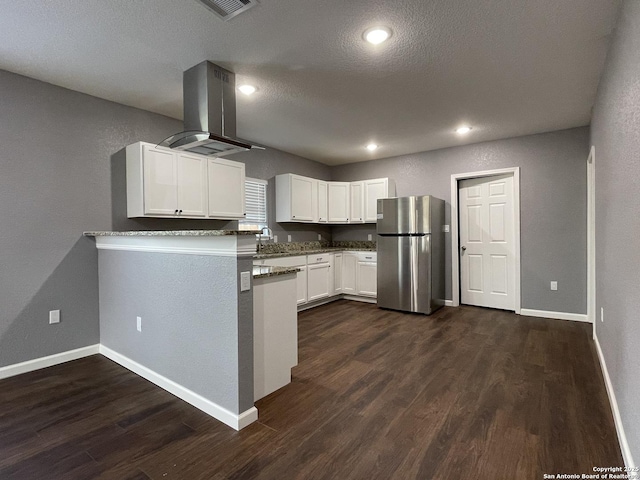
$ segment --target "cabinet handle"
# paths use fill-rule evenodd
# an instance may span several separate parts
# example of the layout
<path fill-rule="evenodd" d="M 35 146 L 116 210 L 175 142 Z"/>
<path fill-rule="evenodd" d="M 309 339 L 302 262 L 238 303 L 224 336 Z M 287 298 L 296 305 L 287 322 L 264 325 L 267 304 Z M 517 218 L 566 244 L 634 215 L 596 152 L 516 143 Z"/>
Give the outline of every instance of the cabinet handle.
<path fill-rule="evenodd" d="M 175 214 L 177 215 L 178 214 L 178 210 L 176 209 L 174 213 Z"/>
<path fill-rule="evenodd" d="M 179 213 L 182 214 L 183 210 L 181 209 L 180 208 Z"/>
<path fill-rule="evenodd" d="M 365 259 L 371 260 L 373 257 L 365 257 Z"/>
<path fill-rule="evenodd" d="M 292 216 L 292 218 L 296 218 L 296 216 Z"/>

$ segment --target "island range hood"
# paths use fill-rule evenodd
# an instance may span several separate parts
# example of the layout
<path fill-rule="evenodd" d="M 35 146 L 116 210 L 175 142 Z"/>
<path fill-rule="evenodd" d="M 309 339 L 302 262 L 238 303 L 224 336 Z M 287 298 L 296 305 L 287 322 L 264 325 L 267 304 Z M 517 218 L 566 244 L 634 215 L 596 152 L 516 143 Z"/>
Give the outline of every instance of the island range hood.
<path fill-rule="evenodd" d="M 184 123 L 185 130 L 162 141 L 159 145 L 178 150 L 204 155 L 215 155 L 220 156 L 250 150 L 252 146 L 235 138 L 236 134 L 236 107 L 235 74 L 206 60 L 184 72 L 183 77 Z"/>

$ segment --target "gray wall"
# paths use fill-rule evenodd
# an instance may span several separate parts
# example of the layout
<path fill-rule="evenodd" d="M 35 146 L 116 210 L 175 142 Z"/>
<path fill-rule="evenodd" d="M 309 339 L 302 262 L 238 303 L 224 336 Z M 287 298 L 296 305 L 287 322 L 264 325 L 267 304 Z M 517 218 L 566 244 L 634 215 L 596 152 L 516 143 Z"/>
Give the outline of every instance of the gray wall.
<path fill-rule="evenodd" d="M 398 196 L 431 194 L 446 201 L 446 223 L 450 223 L 451 174 L 520 166 L 521 182 L 521 246 L 522 308 L 574 313 L 586 313 L 586 164 L 589 146 L 589 131 L 587 127 L 444 149 L 392 158 L 332 167 L 332 180 L 347 181 L 383 177 L 395 179 Z M 357 229 L 349 227 L 333 227 L 333 240 L 366 240 L 368 232 L 375 234 L 375 226 L 363 226 Z M 447 233 L 446 270 L 446 298 L 451 299 L 451 262 L 450 235 Z M 548 283 L 553 280 L 558 281 L 558 291 L 550 291 Z"/>
<path fill-rule="evenodd" d="M 97 254 L 93 240 L 81 236 L 87 230 L 193 229 L 220 228 L 228 222 L 172 219 L 126 219 L 124 146 L 137 141 L 158 142 L 183 128 L 180 121 L 100 99 L 0 70 L 0 254 L 0 367 L 93 344 L 99 343 Z M 293 171 L 321 178 L 328 176 L 328 167 L 274 149 L 246 153 L 247 174 L 267 179 L 277 173 Z M 304 227 L 290 227 L 294 239 L 317 239 L 317 233 Z M 53 309 L 62 309 L 62 323 L 48 326 L 48 312 Z M 326 226 L 318 230 L 329 236 Z"/>
<path fill-rule="evenodd" d="M 181 123 L 168 118 L 102 100 L 0 70 L 0 257 L 0 366 L 11 364 L 92 344 L 99 343 L 97 254 L 93 240 L 81 237 L 84 230 L 112 228 L 110 156 L 130 143 L 139 140 L 156 140 L 180 128 Z M 48 326 L 48 311 L 61 308 L 63 321 L 57 325 Z"/>
<path fill-rule="evenodd" d="M 640 252 L 638 248 L 640 232 L 640 4 L 637 0 L 626 0 L 622 5 L 615 33 L 599 88 L 592 123 L 592 143 L 595 147 L 596 195 L 596 245 L 597 313 L 596 330 L 613 386 L 631 452 L 637 463 L 640 456 L 640 384 L 638 380 L 640 325 Z M 600 308 L 604 308 L 604 323 L 600 322 Z"/>
<path fill-rule="evenodd" d="M 252 291 L 239 293 L 239 267 L 249 270 L 251 260 L 238 260 L 232 257 L 223 257 L 115 251 L 101 250 L 99 255 L 100 305 L 100 336 L 102 344 L 237 414 L 253 406 L 253 354 Z M 142 332 L 136 330 L 136 316 L 142 317 Z"/>

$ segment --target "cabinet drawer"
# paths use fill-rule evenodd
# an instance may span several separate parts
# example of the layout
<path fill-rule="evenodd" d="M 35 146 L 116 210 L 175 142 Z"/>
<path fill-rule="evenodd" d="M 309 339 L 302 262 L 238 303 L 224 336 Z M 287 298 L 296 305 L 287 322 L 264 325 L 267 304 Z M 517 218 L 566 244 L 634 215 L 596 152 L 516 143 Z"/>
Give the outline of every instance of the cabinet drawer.
<path fill-rule="evenodd" d="M 357 253 L 358 261 L 363 262 L 377 262 L 377 252 L 359 252 Z"/>
<path fill-rule="evenodd" d="M 328 263 L 330 260 L 330 254 L 328 253 L 323 253 L 319 254 L 309 255 L 307 257 L 307 264 L 309 265 L 321 263 Z"/>
<path fill-rule="evenodd" d="M 294 257 L 285 257 L 254 260 L 254 265 L 256 264 L 270 266 L 278 266 L 289 267 L 306 266 L 306 256 L 296 256 Z M 255 263 L 257 262 L 263 262 L 261 263 Z"/>

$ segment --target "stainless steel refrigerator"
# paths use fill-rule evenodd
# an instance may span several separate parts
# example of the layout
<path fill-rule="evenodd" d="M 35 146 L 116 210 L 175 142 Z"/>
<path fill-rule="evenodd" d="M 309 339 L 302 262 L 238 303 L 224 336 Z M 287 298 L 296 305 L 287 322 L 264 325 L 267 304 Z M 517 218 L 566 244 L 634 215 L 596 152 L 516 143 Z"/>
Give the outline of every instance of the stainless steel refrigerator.
<path fill-rule="evenodd" d="M 444 305 L 445 258 L 444 249 L 444 201 L 431 196 L 414 196 L 408 197 L 381 199 L 377 201 L 377 305 L 382 308 L 421 313 L 428 315 Z"/>

